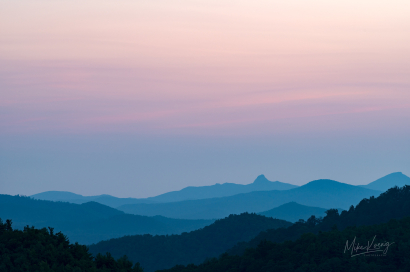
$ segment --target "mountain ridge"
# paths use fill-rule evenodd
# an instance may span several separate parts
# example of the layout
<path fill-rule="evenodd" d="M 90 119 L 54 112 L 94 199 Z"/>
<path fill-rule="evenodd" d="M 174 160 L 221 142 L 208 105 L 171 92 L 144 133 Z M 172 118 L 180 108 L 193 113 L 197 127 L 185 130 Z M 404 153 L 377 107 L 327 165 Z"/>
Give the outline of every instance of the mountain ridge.
<path fill-rule="evenodd" d="M 263 175 L 259 175 L 252 183 L 244 185 L 241 184 L 229 183 L 218 184 L 206 186 L 189 186 L 177 191 L 170 192 L 159 195 L 159 196 L 147 198 L 147 199 L 154 200 L 157 202 L 174 202 L 186 200 L 202 199 L 211 198 L 230 196 L 238 194 L 256 191 L 284 190 L 292 189 L 298 187 L 298 186 L 290 184 L 277 181 L 270 181 Z M 195 198 L 190 198 L 185 195 L 181 196 L 179 195 L 184 193 L 189 194 L 189 193 L 194 194 L 198 197 Z"/>
<path fill-rule="evenodd" d="M 188 220 L 170 219 L 163 217 L 150 217 L 128 214 L 108 206 L 95 202 L 90 202 L 79 204 L 41 200 L 36 200 L 28 197 L 4 195 L 0 195 L 0 218 L 7 218 L 13 220 L 13 225 L 22 230 L 27 225 L 39 228 L 51 226 L 55 228 L 56 232 L 62 231 L 74 242 L 89 244 L 102 240 L 127 235 L 151 233 L 152 234 L 176 234 L 201 228 L 214 222 L 214 220 Z"/>
<path fill-rule="evenodd" d="M 409 177 L 405 175 L 401 172 L 394 172 L 376 180 L 366 185 L 360 185 L 360 187 L 368 188 L 369 189 L 385 191 L 395 186 L 402 187 L 406 185 L 410 185 L 410 177 Z"/>
<path fill-rule="evenodd" d="M 189 186 L 177 191 L 172 191 L 152 197 L 144 198 L 119 198 L 109 195 L 85 196 L 69 192 L 61 191 L 49 191 L 32 195 L 29 197 L 36 199 L 68 202 L 77 204 L 81 204 L 86 202 L 93 201 L 115 208 L 127 204 L 150 203 L 154 203 L 175 202 L 187 200 L 202 199 L 228 196 L 255 191 L 286 190 L 299 187 L 298 186 L 277 181 L 271 182 L 263 175 L 259 175 L 252 183 L 244 185 L 242 184 L 229 183 L 217 184 L 206 186 Z"/>

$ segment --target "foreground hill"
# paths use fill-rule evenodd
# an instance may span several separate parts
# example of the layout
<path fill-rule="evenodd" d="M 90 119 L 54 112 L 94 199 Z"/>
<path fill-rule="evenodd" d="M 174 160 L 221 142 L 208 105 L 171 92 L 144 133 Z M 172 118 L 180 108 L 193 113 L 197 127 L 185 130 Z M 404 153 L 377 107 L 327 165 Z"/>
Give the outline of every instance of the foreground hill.
<path fill-rule="evenodd" d="M 355 227 L 350 227 L 340 231 L 336 229 L 331 231 L 317 234 L 307 233 L 296 240 L 278 244 L 266 241 L 261 242 L 256 248 L 247 250 L 242 256 L 224 254 L 219 258 L 210 259 L 198 266 L 191 264 L 187 266 L 179 265 L 171 269 L 161 271 L 176 272 L 223 272 L 230 271 L 253 272 L 273 272 L 310 271 L 314 272 L 325 271 L 393 271 L 402 272 L 409 271 L 410 255 L 407 251 L 410 247 L 410 216 L 400 220 L 391 220 L 390 222 L 378 225 Z M 369 253 L 365 255 L 367 249 L 360 249 L 356 251 L 353 247 L 369 245 Z M 352 243 L 355 238 L 355 243 L 352 248 Z"/>
<path fill-rule="evenodd" d="M 163 236 L 140 235 L 132 236 L 128 236 L 107 241 L 103 241 L 89 247 L 91 253 L 96 254 L 110 252 L 114 257 L 126 255 L 132 260 L 140 262 L 142 266 L 148 272 L 171 267 L 177 264 L 199 263 L 210 257 L 216 257 L 240 241 L 247 241 L 251 239 L 260 232 L 267 229 L 274 229 L 282 227 L 288 227 L 292 223 L 281 220 L 269 218 L 260 215 L 244 213 L 240 215 L 232 215 L 224 219 L 218 220 L 212 224 L 202 229 L 179 235 Z"/>
<path fill-rule="evenodd" d="M 66 202 L 80 204 L 92 201 L 115 208 L 127 204 L 169 202 L 173 202 L 187 200 L 230 196 L 238 194 L 256 191 L 286 190 L 298 187 L 297 186 L 277 181 L 273 182 L 266 179 L 265 175 L 259 175 L 253 183 L 245 185 L 230 183 L 217 184 L 209 186 L 187 187 L 179 191 L 170 192 L 153 197 L 137 199 L 138 198 L 119 198 L 108 195 L 88 196 L 84 196 L 70 192 L 52 191 L 44 192 L 30 196 L 35 199 Z"/>
<path fill-rule="evenodd" d="M 348 208 L 353 203 L 357 203 L 364 198 L 372 196 L 378 196 L 381 192 L 338 182 L 331 180 L 316 180 L 297 188 L 280 191 L 276 190 L 272 191 L 260 191 L 226 197 L 197 200 L 193 200 L 169 203 L 133 204 L 120 206 L 118 209 L 128 213 L 149 216 L 160 215 L 172 218 L 197 219 L 205 219 L 222 218 L 232 214 L 239 214 L 245 212 L 252 212 L 259 213 L 296 200 L 300 204 L 310 206 L 325 208 Z"/>
<path fill-rule="evenodd" d="M 270 230 L 262 232 L 250 241 L 245 243 L 239 243 L 227 252 L 234 255 L 240 255 L 248 248 L 256 247 L 260 242 L 266 240 L 274 242 L 283 242 L 289 240 L 295 240 L 300 237 L 303 233 L 318 233 L 322 231 L 328 231 L 335 226 L 339 229 L 343 229 L 350 226 L 358 226 L 385 223 L 392 219 L 400 219 L 410 215 L 410 186 L 405 186 L 402 188 L 395 187 L 390 189 L 376 198 L 372 197 L 368 199 L 363 199 L 355 208 L 353 205 L 346 211 L 342 211 L 340 215 L 337 209 L 331 209 L 326 212 L 327 216 L 322 219 L 315 218 L 313 216 L 306 221 L 301 221 L 296 223 L 288 228 L 284 229 Z"/>
<path fill-rule="evenodd" d="M 79 271 L 102 272 L 108 271 L 115 272 L 141 272 L 143 271 L 138 263 L 133 266 L 131 262 L 125 257 L 116 260 L 109 255 L 99 255 L 94 258 L 89 254 L 86 246 L 75 244 L 70 244 L 65 235 L 61 233 L 54 233 L 53 229 L 38 229 L 26 227 L 24 230 L 13 230 L 11 221 L 7 220 L 4 224 L 0 218 L 0 271 Z"/>
<path fill-rule="evenodd" d="M 280 206 L 264 212 L 258 214 L 270 217 L 285 220 L 291 222 L 295 222 L 301 219 L 306 220 L 313 215 L 317 217 L 326 217 L 326 209 L 317 207 L 312 207 L 299 204 L 295 202 L 290 202 Z"/>
<path fill-rule="evenodd" d="M 401 187 L 405 186 L 406 185 L 410 185 L 410 177 L 407 176 L 400 172 L 396 172 L 388 175 L 377 180 L 366 185 L 361 185 L 361 187 L 369 189 L 384 191 L 388 190 L 388 189 L 396 186 Z"/>
<path fill-rule="evenodd" d="M 28 197 L 13 196 L 7 195 L 0 195 L 0 218 L 7 218 L 12 219 L 16 228 L 22 229 L 27 225 L 39 228 L 52 226 L 58 231 L 63 231 L 74 242 L 79 242 L 85 244 L 89 244 L 97 242 L 101 240 L 127 235 L 140 234 L 176 234 L 201 228 L 212 223 L 215 220 L 186 220 L 170 219 L 162 217 L 150 217 L 127 214 L 123 212 L 95 202 L 90 202 L 79 205 L 70 203 L 35 200 Z"/>

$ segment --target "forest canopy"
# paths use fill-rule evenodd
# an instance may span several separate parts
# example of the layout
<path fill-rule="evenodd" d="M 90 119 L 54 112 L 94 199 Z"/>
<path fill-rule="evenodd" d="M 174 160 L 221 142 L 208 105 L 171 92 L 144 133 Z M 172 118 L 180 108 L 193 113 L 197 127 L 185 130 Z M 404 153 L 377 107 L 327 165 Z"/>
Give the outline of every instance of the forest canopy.
<path fill-rule="evenodd" d="M 94 258 L 89 252 L 87 247 L 77 243 L 71 244 L 65 235 L 60 232 L 55 233 L 53 228 L 36 229 L 33 227 L 26 227 L 22 230 L 16 230 L 12 228 L 12 221 L 7 219 L 4 223 L 0 218 L 0 271 L 20 272 L 25 271 L 35 271 L 50 272 L 54 271 L 81 272 L 141 272 L 143 271 L 139 263 L 134 264 L 125 256 L 116 260 L 108 253 L 104 255 L 99 254 Z"/>

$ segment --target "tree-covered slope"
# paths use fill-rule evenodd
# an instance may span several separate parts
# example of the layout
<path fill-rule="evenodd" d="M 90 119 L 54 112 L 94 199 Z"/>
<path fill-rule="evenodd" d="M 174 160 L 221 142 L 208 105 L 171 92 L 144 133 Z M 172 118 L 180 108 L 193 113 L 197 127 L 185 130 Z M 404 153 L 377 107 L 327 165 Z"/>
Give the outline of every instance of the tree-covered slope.
<path fill-rule="evenodd" d="M 207 261 L 198 266 L 192 265 L 184 266 L 180 265 L 162 272 L 265 272 L 323 272 L 327 271 L 340 272 L 354 272 L 359 271 L 378 272 L 402 272 L 409 271 L 410 261 L 410 217 L 398 220 L 392 220 L 385 224 L 346 228 L 342 231 L 335 229 L 328 232 L 322 232 L 318 234 L 306 233 L 294 241 L 289 241 L 282 243 L 275 243 L 267 241 L 260 242 L 256 248 L 248 249 L 242 256 L 225 254 L 221 256 Z M 358 245 L 363 246 L 369 246 L 369 254 L 363 254 L 367 249 L 356 249 Z M 351 243 L 356 238 L 353 248 Z"/>
<path fill-rule="evenodd" d="M 269 218 L 260 215 L 244 213 L 240 215 L 232 215 L 224 219 L 218 220 L 212 224 L 202 229 L 179 235 L 161 236 L 144 235 L 128 236 L 107 241 L 103 241 L 90 246 L 90 252 L 94 254 L 110 252 L 114 257 L 126 255 L 132 260 L 140 262 L 146 271 L 154 271 L 157 269 L 169 268 L 177 264 L 199 263 L 210 257 L 215 257 L 222 253 L 240 241 L 247 241 L 251 239 L 260 232 L 267 229 L 273 229 L 281 227 L 288 227 L 292 223 L 281 220 Z"/>
<path fill-rule="evenodd" d="M 239 243 L 227 252 L 233 254 L 242 254 L 247 248 L 256 247 L 261 241 L 266 240 L 274 242 L 283 242 L 287 240 L 295 240 L 304 233 L 317 233 L 320 231 L 326 231 L 330 230 L 332 226 L 336 225 L 339 229 L 343 229 L 349 226 L 357 226 L 377 224 L 388 222 L 391 219 L 399 219 L 410 215 L 410 186 L 405 186 L 401 188 L 396 187 L 390 189 L 376 198 L 371 196 L 369 199 L 364 199 L 355 207 L 352 205 L 348 210 L 342 211 L 340 215 L 337 209 L 331 209 L 326 212 L 327 214 L 322 220 L 315 217 L 311 217 L 306 221 L 302 220 L 287 228 L 273 230 L 269 230 L 262 232 L 250 241 L 248 242 Z"/>
<path fill-rule="evenodd" d="M 140 234 L 176 234 L 201 228 L 214 222 L 214 220 L 186 220 L 170 219 L 162 217 L 154 217 L 140 216 L 129 214 L 123 212 L 95 202 L 90 202 L 79 205 L 70 203 L 37 200 L 27 197 L 4 195 L 0 195 L 0 218 L 9 218 L 13 220 L 15 228 L 22 229 L 27 225 L 39 228 L 52 226 L 58 231 L 62 231 L 69 237 L 71 241 L 86 244 L 95 243 L 99 241 L 127 235 Z"/>
<path fill-rule="evenodd" d="M 104 255 L 99 255 L 93 258 L 86 246 L 77 244 L 71 244 L 67 238 L 60 232 L 55 234 L 52 228 L 35 229 L 34 227 L 26 227 L 22 230 L 13 230 L 11 221 L 7 219 L 4 225 L 0 218 L 0 271 L 16 272 L 31 271 L 52 272 L 56 271 L 79 272 L 141 272 L 143 271 L 138 263 L 134 265 L 125 257 L 116 260 L 108 254 Z"/>

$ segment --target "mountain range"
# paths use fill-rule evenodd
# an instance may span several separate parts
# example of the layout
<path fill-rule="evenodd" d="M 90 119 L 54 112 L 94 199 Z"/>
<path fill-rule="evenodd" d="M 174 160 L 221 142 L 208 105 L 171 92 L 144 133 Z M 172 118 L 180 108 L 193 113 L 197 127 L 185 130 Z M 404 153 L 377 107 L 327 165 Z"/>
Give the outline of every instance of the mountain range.
<path fill-rule="evenodd" d="M 129 204 L 118 207 L 118 209 L 128 213 L 148 216 L 159 215 L 172 218 L 187 219 L 210 219 L 223 218 L 231 214 L 239 214 L 245 212 L 260 213 L 293 201 L 303 205 L 325 208 L 341 208 L 346 209 L 353 203 L 358 203 L 361 199 L 379 195 L 381 191 L 373 190 L 329 180 L 316 180 L 302 186 L 292 189 L 280 191 L 276 190 L 270 191 L 258 191 L 226 197 L 183 201 L 167 203 L 135 204 Z"/>
<path fill-rule="evenodd" d="M 178 202 L 188 200 L 192 200 L 227 197 L 235 195 L 259 191 L 286 190 L 298 188 L 298 186 L 277 181 L 273 182 L 266 179 L 265 175 L 259 175 L 253 183 L 245 185 L 230 183 L 217 184 L 209 186 L 197 186 L 199 187 L 190 186 L 178 191 L 169 192 L 154 197 L 144 198 L 120 198 L 109 195 L 85 196 L 69 192 L 55 191 L 48 191 L 30 196 L 35 199 L 66 202 L 80 204 L 92 201 L 115 208 L 129 204 L 148 204 L 159 203 Z M 401 187 L 405 185 L 410 185 L 410 178 L 399 171 L 388 175 L 366 185 L 358 185 L 358 187 L 379 191 L 384 191 L 395 186 Z"/>
<path fill-rule="evenodd" d="M 0 271 L 63 271 L 128 271 L 143 272 L 140 263 L 132 264 L 124 253 L 130 253 L 130 260 L 143 262 L 144 271 L 150 272 L 160 267 L 173 267 L 169 272 L 270 271 L 408 271 L 410 259 L 405 250 L 410 247 L 410 185 L 399 188 L 392 188 L 379 196 L 363 199 L 356 207 L 352 206 L 340 214 L 336 209 L 327 210 L 324 218 L 310 217 L 307 221 L 301 220 L 294 224 L 254 214 L 232 215 L 200 230 L 179 235 L 153 236 L 148 234 L 129 236 L 102 242 L 90 246 L 91 255 L 88 247 L 78 244 L 70 244 L 64 233 L 56 233 L 53 228 L 37 229 L 33 227 L 25 227 L 23 231 L 13 229 L 11 221 L 4 218 L 5 224 L 0 218 Z M 105 208 L 90 213 L 84 212 L 79 215 L 95 217 L 109 217 L 118 212 Z M 20 197 L 5 196 L 6 202 L 0 201 L 0 208 L 7 210 L 7 204 Z M 219 255 L 225 249 L 238 241 L 238 245 Z M 88 203 L 93 207 L 101 207 L 97 203 Z M 372 246 L 359 248 L 358 244 L 367 246 L 371 242 Z M 238 253 L 233 253 L 238 247 L 243 249 Z M 68 203 L 57 203 L 59 208 Z M 347 249 L 350 240 L 352 250 Z M 60 218 L 67 214 L 61 213 Z M 205 261 L 198 265 L 201 259 Z"/>
<path fill-rule="evenodd" d="M 238 194 L 256 191 L 286 190 L 298 187 L 298 186 L 277 181 L 271 182 L 263 175 L 261 175 L 256 178 L 254 182 L 246 185 L 230 183 L 217 184 L 209 186 L 200 186 L 198 187 L 190 186 L 178 191 L 174 191 L 166 193 L 153 197 L 136 199 L 138 198 L 119 198 L 108 195 L 88 196 L 83 196 L 69 192 L 53 191 L 49 191 L 33 195 L 30 196 L 35 199 L 55 201 L 60 201 L 78 204 L 85 203 L 91 201 L 97 202 L 114 208 L 127 204 L 152 203 L 157 203 L 174 202 L 188 200 L 201 199 L 230 196 Z"/>
<path fill-rule="evenodd" d="M 288 260 L 278 271 L 282 271 L 293 262 L 292 268 L 308 260 L 299 270 L 304 271 L 311 266 L 318 265 L 327 271 L 336 271 L 337 261 L 332 257 L 323 259 L 323 255 L 341 251 L 332 246 L 358 235 L 378 233 L 394 241 L 400 241 L 400 247 L 410 244 L 407 238 L 408 222 L 401 226 L 402 218 L 410 215 L 410 186 L 396 187 L 410 183 L 410 179 L 398 171 L 366 185 L 355 186 L 331 180 L 316 180 L 299 187 L 288 188 L 284 183 L 268 181 L 263 175 L 258 177 L 253 184 L 234 186 L 227 184 L 198 187 L 188 187 L 182 190 L 144 199 L 118 198 L 107 195 L 86 197 L 68 192 L 46 192 L 33 196 L 39 198 L 48 198 L 53 201 L 37 200 L 29 197 L 0 195 L 0 219 L 13 219 L 13 226 L 24 230 L 20 235 L 21 244 L 27 245 L 27 239 L 34 239 L 32 234 L 42 240 L 46 233 L 50 239 L 56 236 L 67 247 L 66 234 L 72 242 L 91 244 L 90 249 L 93 254 L 111 252 L 104 256 L 96 255 L 96 266 L 112 265 L 115 261 L 110 253 L 116 258 L 128 254 L 132 261 L 142 261 L 148 272 L 177 265 L 172 271 L 225 271 L 237 265 L 240 270 L 245 266 L 247 271 L 254 271 L 266 254 L 284 255 L 277 260 Z M 0 234 L 16 237 L 17 233 L 11 229 L 11 222 L 7 220 L 5 224 L 0 224 Z M 52 246 L 30 241 L 30 252 L 37 252 L 39 245 L 51 252 Z M 392 221 L 382 228 L 363 228 L 359 226 L 383 223 L 394 218 L 401 221 Z M 15 240 L 0 241 L 0 248 L 16 249 Z M 0 254 L 0 268 L 8 257 L 19 261 L 22 257 Z M 287 251 L 302 250 L 303 254 L 290 260 Z M 317 263 L 312 263 L 306 254 L 315 252 L 322 247 L 321 254 L 309 257 Z M 26 263 L 33 259 L 25 248 L 20 255 L 26 254 Z M 394 252 L 397 260 L 406 253 L 401 249 Z M 78 246 L 79 250 L 87 256 L 88 247 Z M 200 270 L 195 265 L 181 266 L 191 263 L 197 264 L 205 260 Z M 25 226 L 48 227 L 53 228 L 38 230 Z M 223 189 L 219 192 L 218 188 L 233 188 L 230 195 Z M 124 256 L 118 263 L 130 265 Z M 285 218 L 295 223 L 275 219 L 270 217 Z M 373 264 L 364 270 L 375 271 Z M 96 201 L 108 203 L 111 208 Z M 387 188 L 391 188 L 386 193 L 380 193 Z M 213 258 L 224 252 L 219 259 Z M 202 218 L 193 221 L 189 218 Z M 359 203 L 356 207 L 351 204 Z M 323 237 L 318 240 L 314 237 Z M 77 202 L 82 204 L 67 203 Z"/>
<path fill-rule="evenodd" d="M 174 202 L 188 200 L 205 199 L 210 198 L 231 196 L 239 194 L 247 193 L 256 191 L 287 190 L 299 187 L 298 186 L 290 184 L 277 181 L 272 182 L 267 179 L 264 175 L 259 175 L 254 181 L 253 183 L 245 185 L 230 183 L 217 184 L 209 186 L 205 186 L 193 187 L 194 186 L 187 187 L 179 191 L 170 192 L 154 197 L 147 199 L 157 202 Z"/>
<path fill-rule="evenodd" d="M 147 203 L 151 203 L 156 202 L 148 199 L 126 198 L 120 198 L 105 194 L 104 195 L 90 196 L 84 196 L 77 194 L 69 192 L 61 191 L 48 191 L 30 196 L 31 198 L 41 200 L 67 202 L 69 203 L 80 204 L 86 203 L 91 201 L 95 202 L 114 208 L 126 204 Z"/>

